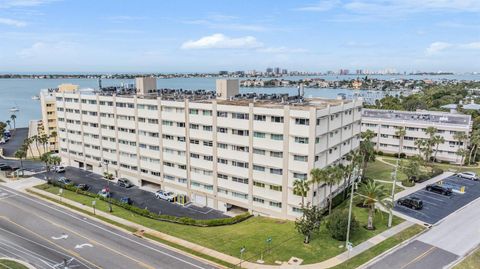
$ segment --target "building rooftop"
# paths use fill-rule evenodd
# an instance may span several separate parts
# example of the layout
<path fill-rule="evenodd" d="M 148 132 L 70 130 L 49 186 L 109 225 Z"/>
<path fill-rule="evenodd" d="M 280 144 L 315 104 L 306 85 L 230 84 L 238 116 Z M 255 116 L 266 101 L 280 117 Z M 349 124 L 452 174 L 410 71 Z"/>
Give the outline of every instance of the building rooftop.
<path fill-rule="evenodd" d="M 365 118 L 383 120 L 407 122 L 406 121 L 412 122 L 440 124 L 461 125 L 470 125 L 471 119 L 471 115 L 456 114 L 443 112 L 429 111 L 417 111 L 413 112 L 409 111 L 383 110 L 371 109 L 364 109 L 362 112 L 362 117 Z"/>

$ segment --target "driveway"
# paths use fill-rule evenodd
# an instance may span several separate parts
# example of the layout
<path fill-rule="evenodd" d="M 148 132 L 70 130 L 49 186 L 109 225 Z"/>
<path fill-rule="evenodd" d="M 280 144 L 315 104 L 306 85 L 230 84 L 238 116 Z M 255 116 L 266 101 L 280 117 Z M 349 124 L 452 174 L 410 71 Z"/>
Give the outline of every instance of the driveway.
<path fill-rule="evenodd" d="M 130 197 L 133 201 L 134 205 L 140 208 L 146 208 L 152 212 L 179 217 L 189 217 L 193 219 L 205 219 L 228 218 L 229 216 L 223 214 L 223 212 L 206 207 L 199 207 L 191 204 L 184 206 L 155 198 L 154 193 L 149 191 L 144 190 L 137 187 L 127 188 L 120 187 L 113 182 L 110 182 L 110 189 L 113 198 L 118 199 L 122 197 Z M 50 177 L 57 178 L 63 176 L 67 177 L 77 184 L 82 183 L 87 184 L 91 187 L 89 191 L 93 193 L 96 193 L 108 185 L 108 181 L 104 180 L 102 176 L 91 172 L 76 168 L 71 167 L 67 167 L 65 173 L 58 174 L 50 171 Z M 35 175 L 37 178 L 44 179 L 47 174 L 46 172 Z"/>
<path fill-rule="evenodd" d="M 30 160 L 24 160 L 23 163 L 23 168 L 27 170 L 36 173 L 41 172 L 45 170 L 45 166 L 42 162 L 38 161 Z M 19 160 L 15 160 L 3 159 L 0 158 L 0 163 L 3 163 L 11 166 L 12 167 L 20 167 L 20 162 Z"/>
<path fill-rule="evenodd" d="M 7 157 L 14 157 L 15 151 L 21 147 L 28 135 L 28 128 L 18 128 L 13 131 L 11 131 L 12 135 L 11 139 L 5 144 L 1 145 L 0 144 L 0 148 L 3 148 L 3 155 Z"/>
<path fill-rule="evenodd" d="M 451 196 L 446 196 L 439 194 L 430 192 L 423 189 L 417 191 L 405 197 L 415 196 L 419 198 L 423 201 L 424 207 L 420 210 L 415 210 L 402 206 L 395 205 L 394 210 L 408 216 L 430 224 L 434 224 L 471 202 L 480 197 L 480 182 L 476 181 L 473 181 L 461 178 L 454 175 L 443 180 L 443 184 L 459 190 L 461 186 L 465 186 L 465 193 L 454 192 Z"/>

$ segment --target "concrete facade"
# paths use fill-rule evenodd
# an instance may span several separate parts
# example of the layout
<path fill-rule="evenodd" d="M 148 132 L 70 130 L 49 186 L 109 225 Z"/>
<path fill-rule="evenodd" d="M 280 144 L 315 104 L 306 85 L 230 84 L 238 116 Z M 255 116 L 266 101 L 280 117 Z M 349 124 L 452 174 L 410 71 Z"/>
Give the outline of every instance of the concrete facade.
<path fill-rule="evenodd" d="M 141 95 L 145 95 L 149 94 L 153 92 L 157 89 L 157 82 L 155 77 L 139 77 L 135 79 L 135 84 L 137 91 L 138 94 Z"/>
<path fill-rule="evenodd" d="M 225 100 L 229 99 L 229 98 L 239 94 L 239 80 L 237 79 L 217 79 L 216 82 L 216 91 L 218 95 L 218 99 Z"/>
<path fill-rule="evenodd" d="M 310 179 L 309 171 L 314 168 L 320 168 L 340 162 L 347 153 L 359 145 L 360 124 L 362 100 L 349 101 L 310 99 L 300 104 L 282 104 L 278 102 L 254 102 L 250 100 L 171 100 L 142 96 L 125 96 L 73 93 L 56 93 L 60 155 L 65 164 L 102 173 L 108 168 L 99 164 L 107 161 L 109 171 L 118 177 L 127 177 L 138 185 L 150 185 L 179 194 L 186 194 L 192 203 L 226 211 L 231 205 L 246 209 L 253 213 L 275 217 L 292 219 L 301 215 L 299 210 L 301 197 L 293 194 L 293 183 L 296 179 L 305 180 Z M 318 205 L 325 205 L 327 186 L 318 186 L 317 190 L 311 189 L 305 200 Z M 334 186 L 337 192 L 341 186 Z"/>
<path fill-rule="evenodd" d="M 434 127 L 438 129 L 437 134 L 443 137 L 445 142 L 439 145 L 436 156 L 438 160 L 454 163 L 461 163 L 461 158 L 456 152 L 461 148 L 467 148 L 467 143 L 459 143 L 454 137 L 456 132 L 463 132 L 468 135 L 471 131 L 472 127 L 471 116 L 451 113 L 428 111 L 419 111 L 415 112 L 368 109 L 364 109 L 362 113 L 362 132 L 369 130 L 375 132 L 376 136 L 372 141 L 375 143 L 375 149 L 382 152 L 392 154 L 398 153 L 400 145 L 403 147 L 399 151 L 409 156 L 419 155 L 419 151 L 415 143 L 416 140 L 429 138 L 425 132 L 428 127 Z M 402 142 L 395 132 L 401 127 L 405 128 L 406 134 Z M 435 155 L 436 148 L 432 154 Z"/>

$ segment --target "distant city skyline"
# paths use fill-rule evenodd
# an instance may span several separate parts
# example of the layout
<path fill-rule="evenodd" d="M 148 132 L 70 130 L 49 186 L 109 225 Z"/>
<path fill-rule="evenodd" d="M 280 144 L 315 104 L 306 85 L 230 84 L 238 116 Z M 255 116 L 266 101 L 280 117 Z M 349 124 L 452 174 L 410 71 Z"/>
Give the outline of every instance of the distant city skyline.
<path fill-rule="evenodd" d="M 268 67 L 307 72 L 323 72 L 347 69 L 354 73 L 358 70 L 396 70 L 400 72 L 480 72 L 480 26 L 478 20 L 480 13 L 480 0 L 433 0 L 425 1 L 403 0 L 351 0 L 251 1 L 235 2 L 215 1 L 123 1 L 105 0 L 101 1 L 45 0 L 0 0 L 0 73 L 75 73 L 156 72 L 171 73 L 208 72 L 248 70 L 264 71 Z"/>

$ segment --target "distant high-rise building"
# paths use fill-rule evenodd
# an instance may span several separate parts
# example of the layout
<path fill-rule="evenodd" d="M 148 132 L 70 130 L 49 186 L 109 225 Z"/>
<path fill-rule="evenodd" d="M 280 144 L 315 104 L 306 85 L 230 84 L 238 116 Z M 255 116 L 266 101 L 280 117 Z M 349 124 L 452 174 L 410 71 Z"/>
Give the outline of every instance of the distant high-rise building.
<path fill-rule="evenodd" d="M 342 75 L 349 75 L 349 70 L 347 69 L 340 69 L 339 74 Z"/>
<path fill-rule="evenodd" d="M 284 75 L 287 75 L 288 74 L 288 70 L 286 69 L 282 69 L 282 72 L 280 72 Z"/>
<path fill-rule="evenodd" d="M 364 74 L 363 70 L 359 69 L 357 71 L 356 69 L 356 74 L 359 75 L 363 75 Z"/>
<path fill-rule="evenodd" d="M 276 74 L 280 74 L 281 69 L 279 68 L 281 67 L 275 67 L 274 70 L 275 75 Z"/>
<path fill-rule="evenodd" d="M 219 75 L 221 76 L 224 75 L 228 75 L 228 71 L 219 71 Z"/>
<path fill-rule="evenodd" d="M 266 73 L 273 73 L 273 68 L 268 67 L 267 69 L 266 67 Z"/>

